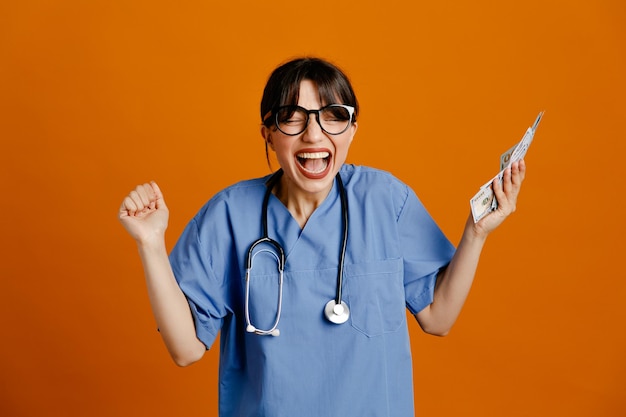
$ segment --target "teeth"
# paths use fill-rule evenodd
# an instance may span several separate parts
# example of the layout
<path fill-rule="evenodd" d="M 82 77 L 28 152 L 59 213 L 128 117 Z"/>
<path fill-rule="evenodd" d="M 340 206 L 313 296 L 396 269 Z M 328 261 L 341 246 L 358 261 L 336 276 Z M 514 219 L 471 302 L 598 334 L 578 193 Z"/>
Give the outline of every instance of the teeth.
<path fill-rule="evenodd" d="M 301 153 L 297 154 L 297 157 L 303 159 L 321 159 L 329 157 L 329 153 L 327 152 L 313 152 L 311 153 Z"/>

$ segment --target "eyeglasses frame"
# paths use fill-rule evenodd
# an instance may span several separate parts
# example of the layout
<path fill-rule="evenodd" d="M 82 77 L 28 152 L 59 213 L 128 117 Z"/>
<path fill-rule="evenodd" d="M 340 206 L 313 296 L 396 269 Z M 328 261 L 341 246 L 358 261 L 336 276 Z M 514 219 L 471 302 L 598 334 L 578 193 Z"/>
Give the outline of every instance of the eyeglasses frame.
<path fill-rule="evenodd" d="M 279 106 L 272 110 L 270 114 L 265 118 L 263 123 L 268 127 L 268 121 L 273 117 L 275 127 L 282 133 L 288 136 L 296 136 L 302 134 L 308 127 L 310 120 L 310 114 L 315 114 L 316 120 L 322 131 L 330 135 L 339 135 L 347 131 L 351 124 L 355 123 L 354 117 L 355 107 L 353 106 L 342 104 L 330 104 L 315 110 L 310 110 L 297 105 L 293 105 Z M 320 121 L 320 115 L 322 111 L 333 107 L 341 107 L 347 110 L 349 114 L 350 121 L 342 131 L 337 133 L 332 133 L 324 129 Z M 277 117 L 278 117 L 280 109 L 291 108 L 301 111 L 307 115 L 307 118 L 303 130 L 297 133 L 288 133 L 280 129 Z"/>

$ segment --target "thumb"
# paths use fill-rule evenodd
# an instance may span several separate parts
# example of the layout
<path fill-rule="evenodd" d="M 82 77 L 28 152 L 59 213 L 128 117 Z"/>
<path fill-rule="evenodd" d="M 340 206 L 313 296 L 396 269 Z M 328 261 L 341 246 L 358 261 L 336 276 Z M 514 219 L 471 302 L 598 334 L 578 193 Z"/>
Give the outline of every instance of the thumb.
<path fill-rule="evenodd" d="M 167 209 L 163 195 L 159 187 L 155 181 L 151 181 L 151 183 L 150 183 L 155 194 L 156 202 L 155 200 L 155 205 L 156 209 Z"/>

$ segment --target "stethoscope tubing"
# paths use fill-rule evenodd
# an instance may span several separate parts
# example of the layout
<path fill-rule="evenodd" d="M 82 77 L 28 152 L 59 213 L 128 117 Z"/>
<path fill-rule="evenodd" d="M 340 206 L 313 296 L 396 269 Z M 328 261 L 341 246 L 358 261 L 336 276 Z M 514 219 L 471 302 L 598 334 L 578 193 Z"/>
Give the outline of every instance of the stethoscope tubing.
<path fill-rule="evenodd" d="M 340 197 L 342 216 L 343 229 L 342 246 L 340 252 L 336 291 L 335 302 L 336 305 L 340 305 L 342 301 L 343 274 L 343 270 L 348 237 L 348 203 L 345 188 L 341 177 L 338 173 L 336 177 Z"/>
<path fill-rule="evenodd" d="M 283 287 L 283 279 L 285 263 L 285 257 L 283 247 L 275 240 L 268 237 L 267 216 L 268 204 L 272 189 L 283 173 L 281 168 L 270 177 L 267 183 L 267 187 L 262 204 L 262 237 L 251 244 L 246 257 L 245 288 L 245 296 L 244 305 L 246 325 L 246 331 L 260 335 L 268 335 L 277 336 L 281 333 L 277 327 L 282 311 Z M 274 256 L 278 264 L 279 276 L 279 289 L 277 311 L 275 320 L 270 329 L 265 330 L 256 328 L 251 321 L 249 304 L 250 296 L 250 274 L 255 256 L 262 252 L 268 252 Z M 349 317 L 350 312 L 346 303 L 342 300 L 343 270 L 348 238 L 348 227 L 349 221 L 347 196 L 341 176 L 337 173 L 336 180 L 340 197 L 343 228 L 342 242 L 339 257 L 339 264 L 336 283 L 336 291 L 335 298 L 329 301 L 324 308 L 325 317 L 331 322 L 337 324 L 344 323 Z M 274 247 L 276 254 L 268 249 L 262 249 L 254 252 L 255 247 L 265 243 Z"/>
<path fill-rule="evenodd" d="M 276 254 L 268 249 L 262 249 L 254 253 L 246 271 L 245 279 L 246 283 L 245 288 L 245 311 L 247 326 L 246 330 L 249 332 L 253 332 L 259 335 L 269 335 L 278 336 L 279 334 L 277 327 L 280 320 L 282 308 L 283 288 L 283 268 L 280 264 L 284 265 L 284 258 L 282 262 Z M 264 252 L 270 253 L 276 260 L 279 266 L 279 283 L 277 309 L 276 318 L 271 328 L 267 330 L 256 328 L 251 322 L 249 309 L 250 287 L 249 283 L 250 279 L 250 273 L 252 269 L 253 259 L 258 254 Z M 266 241 L 261 239 L 255 243 L 260 244 Z M 282 256 L 282 248 L 278 247 L 279 251 Z"/>

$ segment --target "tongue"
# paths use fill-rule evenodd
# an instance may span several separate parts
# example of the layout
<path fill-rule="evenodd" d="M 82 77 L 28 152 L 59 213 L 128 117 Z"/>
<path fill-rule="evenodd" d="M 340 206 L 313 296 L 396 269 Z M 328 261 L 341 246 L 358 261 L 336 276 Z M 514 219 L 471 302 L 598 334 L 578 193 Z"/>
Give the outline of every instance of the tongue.
<path fill-rule="evenodd" d="M 305 170 L 312 172 L 319 172 L 323 171 L 326 167 L 327 163 L 325 159 L 305 159 L 300 161 Z"/>

